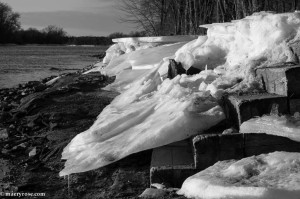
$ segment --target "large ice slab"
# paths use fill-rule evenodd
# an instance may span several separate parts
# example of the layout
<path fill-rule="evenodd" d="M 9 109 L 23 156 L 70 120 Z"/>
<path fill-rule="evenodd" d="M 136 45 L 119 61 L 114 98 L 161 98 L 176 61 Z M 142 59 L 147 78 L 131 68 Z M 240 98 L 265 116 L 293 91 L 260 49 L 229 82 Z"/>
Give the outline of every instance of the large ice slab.
<path fill-rule="evenodd" d="M 268 154 L 263 154 L 258 156 L 254 156 L 240 160 L 234 160 L 222 161 L 186 179 L 178 193 L 190 198 L 221 199 L 299 199 L 300 193 L 300 153 L 276 152 Z"/>
<path fill-rule="evenodd" d="M 213 126 L 224 119 L 224 114 L 221 108 L 214 99 L 208 96 L 204 93 L 194 93 L 194 86 L 193 82 L 206 80 L 203 78 L 190 78 L 186 76 L 178 76 L 172 80 L 168 79 L 161 83 L 160 76 L 156 68 L 138 81 L 129 89 L 116 98 L 113 102 L 104 109 L 90 129 L 76 136 L 64 150 L 62 157 L 67 160 L 64 170 L 60 172 L 61 176 L 73 173 L 83 172 L 101 167 L 116 161 L 130 154 L 164 145 L 187 138 Z"/>
<path fill-rule="evenodd" d="M 290 138 L 292 140 L 300 142 L 300 120 L 299 113 L 296 113 L 295 116 L 286 116 L 288 115 L 280 116 L 274 115 L 264 116 L 256 118 L 251 119 L 241 124 L 240 131 L 242 133 L 264 133 L 281 136 Z"/>

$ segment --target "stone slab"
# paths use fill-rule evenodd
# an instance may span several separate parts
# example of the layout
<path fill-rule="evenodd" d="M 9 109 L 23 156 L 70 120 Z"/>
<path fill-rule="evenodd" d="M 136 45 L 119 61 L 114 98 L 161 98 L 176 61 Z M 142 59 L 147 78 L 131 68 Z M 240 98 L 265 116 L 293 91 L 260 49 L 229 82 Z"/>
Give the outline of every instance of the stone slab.
<path fill-rule="evenodd" d="M 193 157 L 192 149 L 191 144 L 189 140 L 183 140 L 185 141 L 178 142 L 164 146 L 153 149 L 150 170 L 150 183 L 152 184 L 156 183 L 163 184 L 167 184 L 173 187 L 180 187 L 185 179 L 190 176 L 196 173 Z"/>
<path fill-rule="evenodd" d="M 264 153 L 268 153 L 276 151 L 296 152 L 300 152 L 300 143 L 292 140 L 286 137 L 279 136 L 266 134 L 249 133 L 251 134 L 246 133 L 248 134 L 242 134 L 244 135 L 244 139 L 245 157 L 262 154 Z"/>
<path fill-rule="evenodd" d="M 299 61 L 300 59 L 300 41 L 298 40 L 299 41 L 295 41 L 293 42 L 288 44 L 289 46 L 293 52 L 298 58 Z"/>
<path fill-rule="evenodd" d="M 293 99 L 289 99 L 290 113 L 290 114 L 294 115 L 296 112 L 300 113 L 300 99 L 295 99 L 291 98 Z"/>
<path fill-rule="evenodd" d="M 193 138 L 193 142 L 194 156 L 195 166 L 197 170 L 203 170 L 217 162 L 222 160 L 235 159 L 240 159 L 244 157 L 243 153 L 243 134 L 228 134 L 224 135 L 220 134 L 207 134 L 205 135 L 199 135 Z"/>
<path fill-rule="evenodd" d="M 293 141 L 288 138 L 279 136 L 271 135 L 260 133 L 256 133 L 244 134 L 238 133 L 236 134 L 220 134 L 200 135 L 193 137 L 194 156 L 195 166 L 198 171 L 203 170 L 219 161 L 233 159 L 241 159 L 247 157 L 264 153 L 268 153 L 276 151 L 300 152 L 300 142 Z"/>
<path fill-rule="evenodd" d="M 256 75 L 261 82 L 265 90 L 269 93 L 273 93 L 279 95 L 291 97 L 295 98 L 300 97 L 300 66 L 293 63 L 281 63 L 283 64 L 271 65 L 273 66 L 264 67 L 256 69 Z"/>
<path fill-rule="evenodd" d="M 248 120 L 256 116 L 261 116 L 265 114 L 270 114 L 271 111 L 277 111 L 281 114 L 285 114 L 289 113 L 288 101 L 287 97 L 273 94 L 265 93 L 259 94 L 253 94 L 241 95 L 235 94 L 229 95 L 224 97 L 224 108 L 227 119 L 231 124 L 230 124 L 238 129 L 243 122 Z"/>

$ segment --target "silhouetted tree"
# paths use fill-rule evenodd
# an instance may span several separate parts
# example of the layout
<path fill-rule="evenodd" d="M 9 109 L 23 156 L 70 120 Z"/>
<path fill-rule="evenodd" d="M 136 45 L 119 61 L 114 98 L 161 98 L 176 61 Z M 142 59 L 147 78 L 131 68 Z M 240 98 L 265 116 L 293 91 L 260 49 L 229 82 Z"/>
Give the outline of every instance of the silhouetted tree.
<path fill-rule="evenodd" d="M 63 30 L 64 29 L 53 25 L 50 25 L 48 26 L 41 31 L 45 34 L 45 42 L 47 43 L 58 44 L 62 44 L 66 42 L 67 38 L 67 33 Z"/>
<path fill-rule="evenodd" d="M 20 29 L 20 25 L 19 18 L 20 17 L 18 13 L 12 11 L 11 7 L 4 3 L 0 2 L 0 43 L 6 43 L 13 42 L 14 34 Z"/>

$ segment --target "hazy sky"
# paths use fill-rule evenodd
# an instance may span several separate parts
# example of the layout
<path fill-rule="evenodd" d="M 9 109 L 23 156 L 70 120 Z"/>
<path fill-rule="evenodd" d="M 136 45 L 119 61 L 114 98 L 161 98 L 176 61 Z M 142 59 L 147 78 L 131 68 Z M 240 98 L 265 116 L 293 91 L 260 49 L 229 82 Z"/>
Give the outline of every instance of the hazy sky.
<path fill-rule="evenodd" d="M 49 25 L 56 25 L 63 28 L 71 35 L 77 36 L 82 35 L 106 36 L 107 35 L 114 32 L 122 32 L 127 33 L 133 30 L 135 30 L 133 25 L 121 23 L 118 22 L 118 18 L 122 16 L 122 14 L 116 7 L 119 0 L 1 0 L 1 2 L 5 2 L 11 6 L 13 10 L 21 14 L 20 20 L 23 28 L 33 27 L 41 29 Z"/>

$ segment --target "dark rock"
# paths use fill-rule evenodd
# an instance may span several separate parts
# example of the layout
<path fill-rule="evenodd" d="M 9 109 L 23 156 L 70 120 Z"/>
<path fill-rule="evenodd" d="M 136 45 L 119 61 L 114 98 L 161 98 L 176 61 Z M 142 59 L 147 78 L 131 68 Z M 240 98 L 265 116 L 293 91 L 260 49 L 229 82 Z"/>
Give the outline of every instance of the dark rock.
<path fill-rule="evenodd" d="M 186 74 L 186 70 L 183 68 L 181 63 L 179 62 L 178 64 L 174 59 L 170 59 L 169 62 L 168 70 L 168 74 L 167 78 L 172 79 L 178 75 L 182 74 Z"/>
<path fill-rule="evenodd" d="M 200 73 L 202 71 L 200 69 L 192 67 L 191 67 L 187 70 L 186 74 L 188 75 L 192 75 Z"/>
<path fill-rule="evenodd" d="M 39 85 L 34 87 L 34 91 L 36 92 L 40 92 L 46 89 L 48 87 L 46 85 L 42 84 Z"/>
<path fill-rule="evenodd" d="M 9 138 L 8 137 L 8 133 L 7 129 L 0 129 L 0 140 L 3 139 Z"/>

